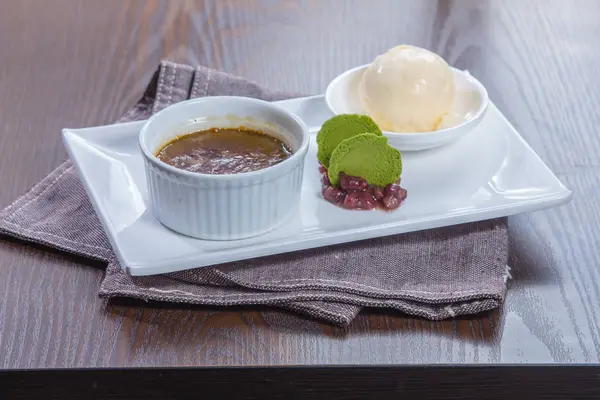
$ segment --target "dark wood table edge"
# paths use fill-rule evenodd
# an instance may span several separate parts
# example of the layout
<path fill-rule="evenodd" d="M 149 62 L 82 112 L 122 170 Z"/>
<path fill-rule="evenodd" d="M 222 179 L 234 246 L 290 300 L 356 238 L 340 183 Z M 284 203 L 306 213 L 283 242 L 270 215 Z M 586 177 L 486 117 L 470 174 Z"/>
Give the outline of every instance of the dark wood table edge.
<path fill-rule="evenodd" d="M 0 397 L 8 399 L 43 398 L 68 398 L 151 399 L 196 397 L 207 398 L 276 398 L 281 397 L 324 398 L 333 396 L 347 398 L 380 398 L 386 396 L 410 395 L 416 398 L 505 399 L 514 396 L 518 398 L 562 398 L 575 399 L 600 398 L 600 364 L 556 365 L 444 365 L 408 366 L 352 366 L 212 367 L 47 369 L 0 370 Z"/>

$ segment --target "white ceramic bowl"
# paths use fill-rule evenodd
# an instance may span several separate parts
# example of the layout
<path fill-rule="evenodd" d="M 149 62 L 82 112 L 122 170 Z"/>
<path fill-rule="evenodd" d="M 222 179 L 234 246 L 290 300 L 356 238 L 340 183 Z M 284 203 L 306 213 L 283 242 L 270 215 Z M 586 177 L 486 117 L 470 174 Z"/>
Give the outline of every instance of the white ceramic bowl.
<path fill-rule="evenodd" d="M 297 211 L 302 184 L 305 157 L 309 146 L 309 132 L 304 123 L 294 115 L 276 105 L 264 101 L 242 97 L 219 96 L 187 100 L 164 109 L 151 117 L 140 131 L 139 142 L 145 161 L 146 176 L 153 213 L 160 222 L 174 231 L 197 238 L 215 240 L 232 240 L 260 235 L 278 227 Z M 178 169 L 160 160 L 155 156 L 162 146 L 177 136 L 200 130 L 218 127 L 237 127 L 241 126 L 265 132 L 281 140 L 288 145 L 293 152 L 292 156 L 278 164 L 264 169 L 246 173 L 222 175 L 201 174 Z"/>
<path fill-rule="evenodd" d="M 487 91 L 481 83 L 467 72 L 452 68 L 455 80 L 455 100 L 453 109 L 444 119 L 439 130 L 428 132 L 401 133 L 393 132 L 383 132 L 387 137 L 390 145 L 402 151 L 414 151 L 430 149 L 450 143 L 464 135 L 476 127 L 481 121 L 487 109 L 489 101 Z M 370 64 L 367 64 L 347 71 L 338 76 L 328 85 L 325 96 L 327 105 L 334 114 L 354 113 L 361 114 L 367 114 L 362 105 L 359 97 L 358 86 L 364 71 Z"/>

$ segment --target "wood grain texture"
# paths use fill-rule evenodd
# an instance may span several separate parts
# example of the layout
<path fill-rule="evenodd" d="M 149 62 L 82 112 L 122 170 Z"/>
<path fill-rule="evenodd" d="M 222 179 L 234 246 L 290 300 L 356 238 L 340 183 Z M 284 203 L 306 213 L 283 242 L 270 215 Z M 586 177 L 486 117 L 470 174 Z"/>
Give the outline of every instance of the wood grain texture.
<path fill-rule="evenodd" d="M 600 123 L 600 81 L 597 76 L 600 54 L 597 38 L 600 33 L 600 3 L 595 0 L 526 2 L 518 0 L 404 1 L 399 0 L 211 1 L 171 0 L 52 0 L 0 0 L 0 208 L 7 205 L 67 158 L 58 133 L 62 127 L 82 127 L 112 122 L 137 100 L 160 59 L 202 64 L 251 78 L 272 88 L 314 94 L 323 92 L 330 79 L 347 68 L 367 62 L 386 49 L 402 42 L 434 49 L 456 67 L 468 69 L 486 85 L 492 99 L 552 169 L 576 192 L 572 203 L 564 207 L 510 218 L 512 278 L 506 304 L 501 310 L 474 318 L 435 322 L 365 311 L 347 330 L 302 321 L 273 311 L 158 308 L 135 304 L 107 304 L 96 297 L 103 266 L 5 238 L 0 238 L 0 368 L 111 366 L 453 363 L 525 362 L 600 362 L 600 217 L 597 211 L 600 206 L 600 140 L 596 128 Z"/>

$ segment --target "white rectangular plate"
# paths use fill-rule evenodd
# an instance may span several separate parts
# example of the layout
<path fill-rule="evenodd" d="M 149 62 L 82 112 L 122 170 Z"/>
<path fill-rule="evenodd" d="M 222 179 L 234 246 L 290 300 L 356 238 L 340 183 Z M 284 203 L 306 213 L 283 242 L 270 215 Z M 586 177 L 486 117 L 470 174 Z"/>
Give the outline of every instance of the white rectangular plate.
<path fill-rule="evenodd" d="M 180 235 L 162 226 L 153 216 L 149 205 L 142 158 L 138 146 L 138 133 L 144 122 L 139 122 L 63 131 L 64 142 L 122 267 L 131 275 L 151 275 L 336 244 L 511 215 L 559 205 L 569 201 L 572 196 L 492 103 L 480 126 L 456 142 L 434 150 L 403 154 L 402 186 L 408 190 L 408 198 L 400 208 L 393 212 L 344 210 L 326 202 L 321 198 L 315 138 L 316 132 L 324 121 L 331 116 L 321 95 L 279 102 L 281 106 L 295 113 L 311 127 L 312 141 L 307 157 L 300 209 L 294 219 L 285 226 L 259 237 L 235 241 L 204 241 Z"/>

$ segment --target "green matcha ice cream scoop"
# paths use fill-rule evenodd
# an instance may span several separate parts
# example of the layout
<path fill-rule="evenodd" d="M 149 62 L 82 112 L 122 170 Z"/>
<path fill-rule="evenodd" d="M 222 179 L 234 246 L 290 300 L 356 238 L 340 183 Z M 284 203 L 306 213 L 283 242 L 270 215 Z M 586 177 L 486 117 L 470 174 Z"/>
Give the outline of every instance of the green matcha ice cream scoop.
<path fill-rule="evenodd" d="M 340 142 L 346 139 L 362 133 L 371 133 L 378 136 L 383 135 L 377 124 L 369 116 L 354 114 L 341 114 L 331 118 L 324 123 L 317 135 L 317 142 L 318 148 L 317 157 L 320 163 L 327 168 L 329 168 L 330 162 L 330 157 Z"/>
<path fill-rule="evenodd" d="M 371 133 L 365 133 L 353 136 L 340 142 L 331 155 L 329 162 L 328 176 L 331 182 L 334 186 L 338 186 L 340 179 L 340 171 L 351 176 L 362 177 L 370 184 L 382 187 L 394 182 L 400 177 L 402 170 L 401 153 L 396 149 L 388 145 L 386 137 Z"/>

